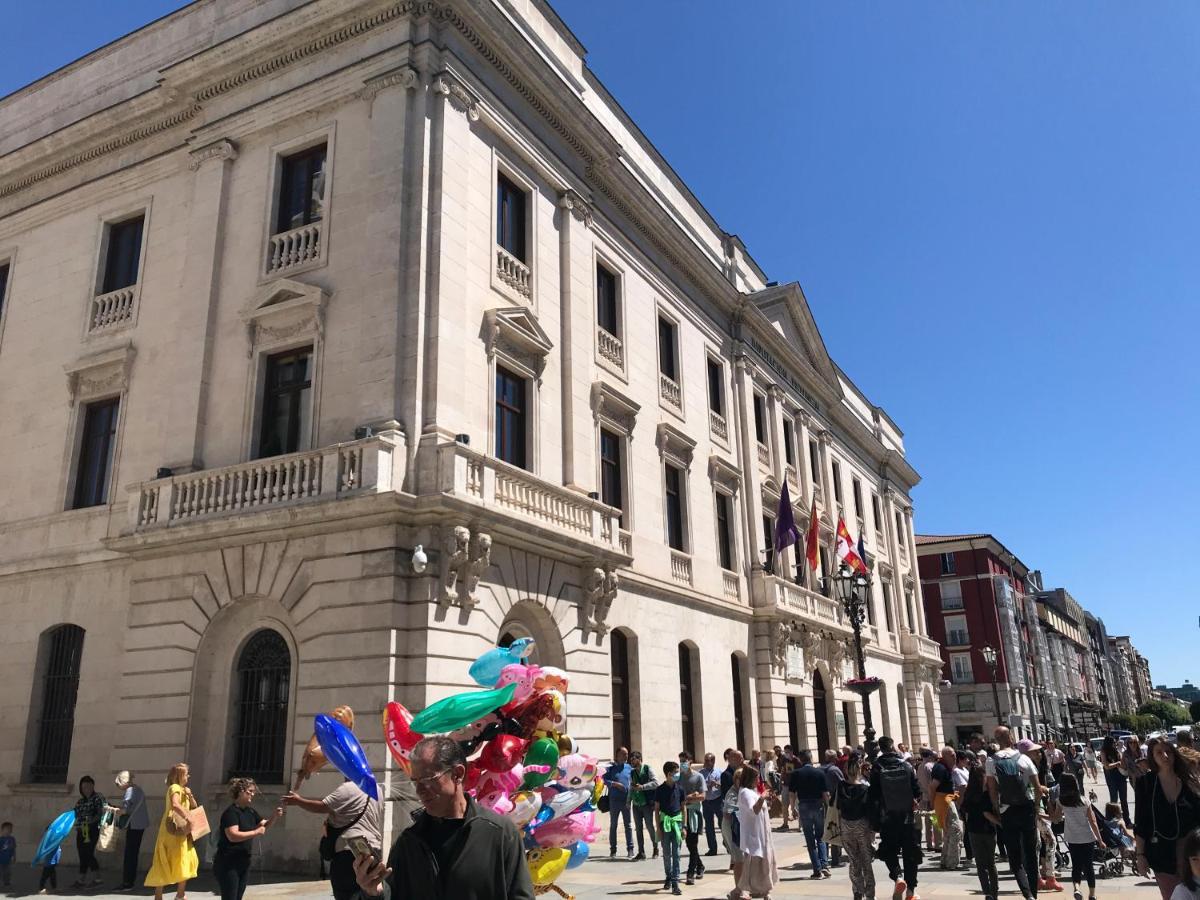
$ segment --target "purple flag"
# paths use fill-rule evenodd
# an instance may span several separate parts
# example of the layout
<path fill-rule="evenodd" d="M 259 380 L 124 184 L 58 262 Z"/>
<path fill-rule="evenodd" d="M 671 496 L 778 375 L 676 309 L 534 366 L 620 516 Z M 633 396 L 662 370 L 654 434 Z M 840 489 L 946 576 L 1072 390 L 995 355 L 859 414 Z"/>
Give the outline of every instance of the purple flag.
<path fill-rule="evenodd" d="M 774 549 L 777 554 L 787 547 L 796 544 L 800 539 L 801 533 L 795 522 L 787 483 L 785 478 L 782 487 L 776 519 L 774 541 Z"/>

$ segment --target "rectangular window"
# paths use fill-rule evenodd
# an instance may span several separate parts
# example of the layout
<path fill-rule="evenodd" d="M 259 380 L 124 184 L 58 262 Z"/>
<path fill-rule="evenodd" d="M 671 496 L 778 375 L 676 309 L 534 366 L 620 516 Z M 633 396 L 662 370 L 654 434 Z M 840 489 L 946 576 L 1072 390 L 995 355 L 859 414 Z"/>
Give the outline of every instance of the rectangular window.
<path fill-rule="evenodd" d="M 732 532 L 732 520 L 730 498 L 727 494 L 717 491 L 715 495 L 715 504 L 719 561 L 722 569 L 733 571 Z"/>
<path fill-rule="evenodd" d="M 901 553 L 907 553 L 907 548 L 906 537 L 901 512 L 897 509 L 895 516 L 896 537 L 899 547 Z"/>
<path fill-rule="evenodd" d="M 940 556 L 940 561 L 941 575 L 952 575 L 956 574 L 955 553 L 942 553 Z"/>
<path fill-rule="evenodd" d="M 526 238 L 527 212 L 527 193 L 511 179 L 502 173 L 497 173 L 497 244 L 522 263 L 528 264 Z"/>
<path fill-rule="evenodd" d="M 107 226 L 108 238 L 100 293 L 105 294 L 131 286 L 138 282 L 144 215 Z"/>
<path fill-rule="evenodd" d="M 601 499 L 605 504 L 624 510 L 623 495 L 623 475 L 621 455 L 621 439 L 617 434 L 602 428 L 600 432 L 601 488 Z M 622 528 L 624 525 L 622 515 L 620 522 Z"/>
<path fill-rule="evenodd" d="M 678 384 L 678 376 L 676 354 L 676 327 L 674 323 L 662 316 L 658 317 L 659 368 L 660 373 Z"/>
<path fill-rule="evenodd" d="M 691 651 L 687 644 L 679 643 L 678 648 L 680 703 L 683 750 L 694 757 L 695 751 L 695 710 L 692 686 L 693 682 Z"/>
<path fill-rule="evenodd" d="M 880 503 L 878 495 L 872 492 L 872 515 L 874 530 L 878 535 L 882 535 L 883 528 L 880 507 Z"/>
<path fill-rule="evenodd" d="M 974 679 L 972 670 L 970 653 L 950 653 L 951 675 L 951 679 L 953 683 L 973 683 Z"/>
<path fill-rule="evenodd" d="M 958 712 L 976 712 L 976 698 L 974 694 L 960 694 L 958 697 Z"/>
<path fill-rule="evenodd" d="M 955 647 L 970 646 L 970 641 L 967 626 L 966 616 L 961 615 L 945 616 L 945 626 L 947 638 L 947 646 Z"/>
<path fill-rule="evenodd" d="M 597 263 L 597 319 L 599 326 L 610 334 L 619 337 L 618 292 L 617 275 L 602 264 Z"/>
<path fill-rule="evenodd" d="M 496 458 L 522 468 L 527 468 L 527 380 L 498 365 L 496 371 Z"/>
<path fill-rule="evenodd" d="M 325 175 L 327 145 L 323 143 L 283 158 L 281 162 L 277 215 L 274 234 L 278 234 L 319 221 L 323 218 Z"/>
<path fill-rule="evenodd" d="M 295 452 L 306 448 L 311 429 L 312 347 L 306 347 L 273 355 L 267 358 L 265 371 L 258 457 L 262 458 Z"/>
<path fill-rule="evenodd" d="M 119 409 L 119 397 L 86 404 L 83 411 L 83 430 L 77 466 L 75 490 L 72 508 L 77 509 L 106 504 L 111 474 Z"/>
<path fill-rule="evenodd" d="M 765 399 L 762 394 L 753 393 L 753 413 L 755 433 L 756 439 L 759 444 L 767 445 L 766 426 Z"/>
<path fill-rule="evenodd" d="M 724 416 L 724 389 L 723 368 L 722 363 L 708 356 L 707 365 L 708 396 L 710 410 L 719 415 Z"/>
<path fill-rule="evenodd" d="M 681 552 L 685 551 L 683 480 L 681 469 L 670 464 L 665 464 L 666 511 L 668 538 L 668 543 L 671 548 Z"/>
<path fill-rule="evenodd" d="M 813 485 L 819 487 L 821 483 L 821 469 L 818 443 L 814 440 L 809 440 L 809 455 L 810 475 Z"/>
<path fill-rule="evenodd" d="M 762 518 L 763 530 L 764 566 L 769 572 L 774 572 L 774 521 L 772 517 L 764 514 Z"/>
<path fill-rule="evenodd" d="M 942 610 L 960 610 L 964 608 L 961 582 L 956 581 L 942 583 L 938 585 L 941 598 L 941 606 Z"/>
<path fill-rule="evenodd" d="M 834 497 L 837 504 L 842 504 L 843 500 L 841 480 L 841 471 L 839 462 L 836 459 L 831 462 L 832 474 L 832 482 Z"/>
<path fill-rule="evenodd" d="M 4 316 L 3 315 L 6 298 L 6 294 L 9 275 L 9 263 L 0 264 L 0 317 Z"/>
<path fill-rule="evenodd" d="M 852 478 L 852 493 L 853 511 L 856 518 L 861 519 L 863 518 L 861 491 L 861 481 L 857 478 Z"/>
<path fill-rule="evenodd" d="M 887 628 L 889 632 L 896 632 L 893 605 L 891 587 L 890 582 L 881 582 Z"/>
<path fill-rule="evenodd" d="M 791 419 L 785 418 L 783 421 L 783 437 L 785 461 L 788 465 L 795 465 L 794 430 L 794 426 Z"/>

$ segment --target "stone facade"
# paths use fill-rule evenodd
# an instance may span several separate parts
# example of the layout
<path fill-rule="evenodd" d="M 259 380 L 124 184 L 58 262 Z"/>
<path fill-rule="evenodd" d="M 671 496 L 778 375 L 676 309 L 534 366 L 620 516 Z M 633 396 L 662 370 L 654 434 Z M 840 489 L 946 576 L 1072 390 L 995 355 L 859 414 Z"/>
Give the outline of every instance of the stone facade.
<path fill-rule="evenodd" d="M 791 550 L 765 564 L 764 515 L 773 516 L 785 481 L 802 523 L 815 499 L 829 560 L 839 512 L 876 561 L 866 636 L 868 673 L 885 681 L 873 702 L 875 729 L 918 744 L 939 739 L 938 647 L 927 637 L 908 497 L 919 476 L 905 460 L 901 432 L 828 357 L 800 286 L 770 284 L 738 239 L 722 231 L 585 66 L 582 47 L 541 0 L 518 3 L 509 16 L 494 4 L 234 0 L 188 6 L 0 101 L 0 264 L 8 274 L 0 327 L 1 438 L 0 601 L 6 613 L 0 791 L 24 842 L 67 802 L 77 777 L 134 768 L 154 799 L 169 765 L 188 759 L 197 793 L 213 805 L 240 751 L 246 641 L 265 628 L 281 636 L 287 663 L 274 666 L 285 731 L 278 783 L 264 786 L 269 803 L 291 782 L 314 715 L 346 703 L 385 785 L 396 776 L 376 722 L 390 699 L 415 709 L 469 687 L 467 664 L 504 635 L 536 637 L 537 660 L 572 673 L 567 728 L 584 751 L 604 757 L 624 735 L 658 762 L 689 741 L 697 749 L 858 740 L 865 722 L 859 698 L 845 688 L 850 628 L 836 602 L 797 583 Z M 35 777 L 57 626 L 84 630 L 66 776 Z M 264 400 L 272 358 L 301 352 L 309 382 L 289 431 L 290 452 L 265 458 Z M 323 146 L 324 167 L 303 202 L 320 214 L 280 229 L 286 162 Z M 98 505 L 79 504 L 93 410 L 118 400 L 101 467 L 109 476 Z M 319 820 L 295 813 L 264 841 L 269 865 L 313 858 Z M 143 218 L 134 282 L 109 291 L 101 277 L 120 223 Z M 497 404 L 498 372 L 520 384 L 521 465 L 498 459 L 504 413 Z M 522 205 L 519 253 L 498 245 L 498 193 L 506 182 Z M 619 447 L 617 507 L 602 502 L 601 430 Z M 615 278 L 614 307 L 598 317 L 598 265 Z M 310 796 L 337 783 L 325 772 L 304 788 Z"/>

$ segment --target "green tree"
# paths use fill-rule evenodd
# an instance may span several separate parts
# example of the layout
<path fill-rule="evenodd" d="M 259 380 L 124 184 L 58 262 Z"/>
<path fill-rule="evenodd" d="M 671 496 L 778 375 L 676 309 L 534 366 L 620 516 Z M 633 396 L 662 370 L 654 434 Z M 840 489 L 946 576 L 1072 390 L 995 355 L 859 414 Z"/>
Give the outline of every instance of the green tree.
<path fill-rule="evenodd" d="M 1125 713 L 1114 713 L 1110 715 L 1108 720 L 1112 728 L 1116 730 L 1127 730 L 1132 731 L 1135 723 L 1133 715 Z"/>
<path fill-rule="evenodd" d="M 1188 724 L 1188 712 L 1182 707 L 1177 704 L 1161 700 L 1151 700 L 1141 706 L 1137 711 L 1139 716 L 1153 716 L 1160 720 L 1161 727 L 1165 728 L 1171 726 Z"/>
<path fill-rule="evenodd" d="M 1193 722 L 1200 723 L 1200 700 L 1195 700 L 1190 705 L 1190 713 Z"/>

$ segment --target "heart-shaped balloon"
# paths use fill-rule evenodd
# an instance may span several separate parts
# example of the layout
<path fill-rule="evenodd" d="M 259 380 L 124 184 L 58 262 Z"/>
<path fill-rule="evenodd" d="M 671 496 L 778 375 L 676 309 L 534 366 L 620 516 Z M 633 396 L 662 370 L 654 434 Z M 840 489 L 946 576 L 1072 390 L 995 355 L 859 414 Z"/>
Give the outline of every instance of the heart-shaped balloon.
<path fill-rule="evenodd" d="M 507 734 L 498 734 L 485 745 L 478 759 L 479 763 L 484 769 L 495 772 L 502 772 L 510 770 L 513 766 L 521 762 L 530 743 L 516 736 Z"/>
<path fill-rule="evenodd" d="M 529 789 L 539 787 L 556 776 L 559 753 L 557 743 L 549 738 L 542 738 L 533 742 L 526 751 L 523 763 L 525 770 L 524 774 L 523 789 Z"/>
<path fill-rule="evenodd" d="M 518 791 L 512 795 L 511 799 L 513 806 L 512 810 L 507 814 L 509 819 L 519 828 L 524 828 L 537 814 L 541 807 L 542 799 L 538 793 L 531 791 Z"/>
<path fill-rule="evenodd" d="M 396 702 L 389 702 L 382 715 L 383 730 L 387 747 L 395 761 L 406 774 L 410 774 L 410 765 L 411 751 L 424 735 L 411 730 L 412 714 L 402 705 Z"/>

